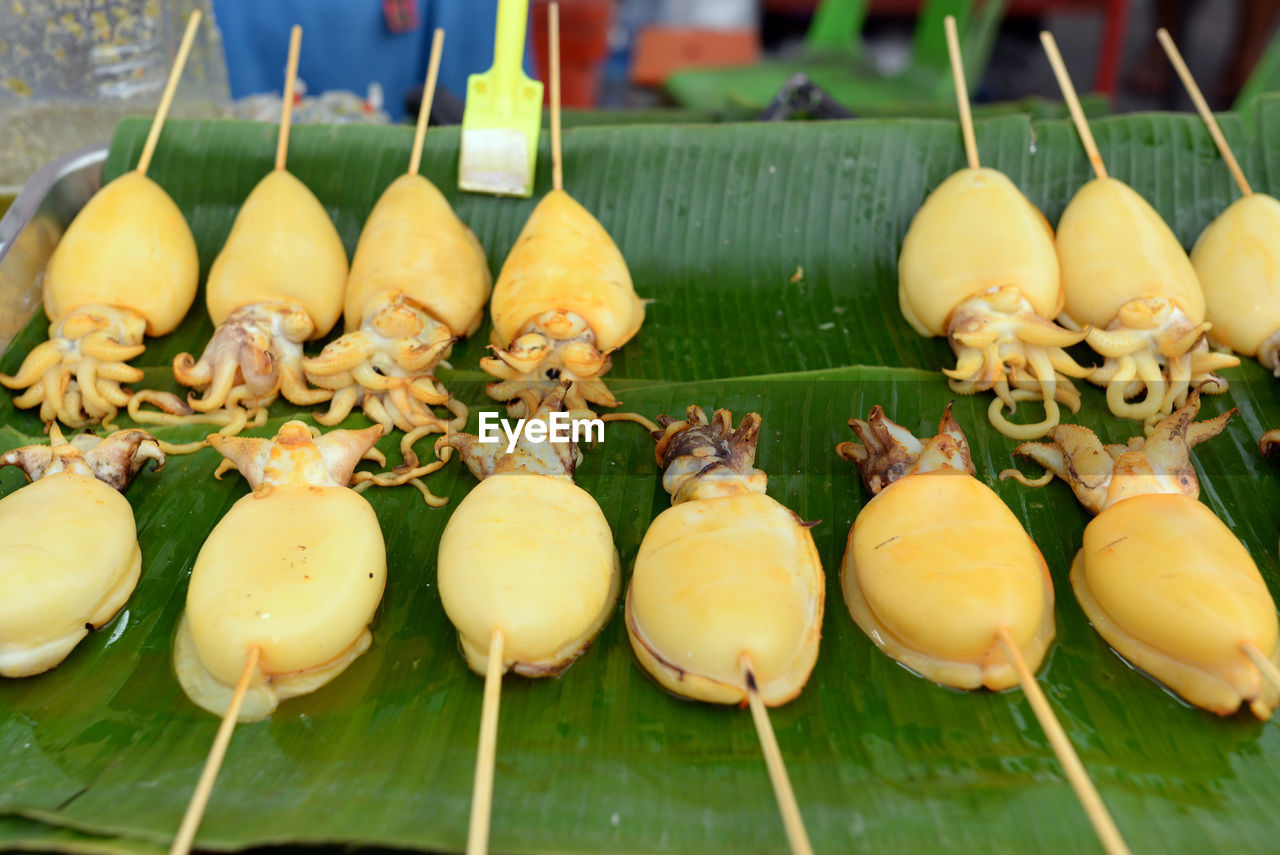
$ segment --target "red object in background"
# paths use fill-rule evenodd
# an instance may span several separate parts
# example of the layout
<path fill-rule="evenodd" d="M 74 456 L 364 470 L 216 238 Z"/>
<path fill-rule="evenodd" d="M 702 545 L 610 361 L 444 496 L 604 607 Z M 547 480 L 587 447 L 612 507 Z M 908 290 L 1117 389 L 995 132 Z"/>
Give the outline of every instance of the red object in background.
<path fill-rule="evenodd" d="M 562 107 L 593 107 L 598 101 L 603 64 L 608 55 L 608 36 L 614 13 L 612 0 L 559 0 L 561 93 Z M 547 25 L 549 0 L 534 0 L 532 20 L 534 45 L 540 77 L 546 85 L 544 91 L 544 103 L 549 103 L 550 96 L 549 73 L 549 41 Z"/>
<path fill-rule="evenodd" d="M 749 65 L 759 62 L 760 54 L 759 33 L 755 30 L 713 30 L 649 26 L 641 31 L 636 41 L 630 72 L 630 81 L 639 86 L 662 86 L 671 73 L 684 69 Z"/>
<path fill-rule="evenodd" d="M 383 13 L 389 32 L 396 34 L 413 31 L 419 27 L 419 21 L 418 6 L 416 0 L 383 0 Z"/>

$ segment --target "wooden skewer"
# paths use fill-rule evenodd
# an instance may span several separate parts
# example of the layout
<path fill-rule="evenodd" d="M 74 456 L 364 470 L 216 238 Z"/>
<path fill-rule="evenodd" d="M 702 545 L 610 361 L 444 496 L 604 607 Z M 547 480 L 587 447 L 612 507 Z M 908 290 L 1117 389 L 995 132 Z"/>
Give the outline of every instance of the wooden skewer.
<path fill-rule="evenodd" d="M 503 665 L 504 635 L 500 629 L 494 629 L 491 636 L 485 680 L 478 747 L 466 854 L 471 855 L 485 855 L 488 850 L 496 745 Z"/>
<path fill-rule="evenodd" d="M 1106 852 L 1110 855 L 1129 855 L 1129 850 L 1076 752 L 1007 628 L 1001 627 L 997 633 L 997 639 L 1005 655 L 1014 667 L 1024 692 L 1036 716 Z"/>
<path fill-rule="evenodd" d="M 553 173 L 553 190 L 563 190 L 563 178 L 561 144 L 559 20 L 558 3 L 552 1 L 548 10 L 550 81 L 551 140 Z"/>
<path fill-rule="evenodd" d="M 944 24 L 958 107 L 965 149 L 970 169 L 978 169 L 980 165 L 969 99 L 958 38 L 957 26 L 954 16 L 947 15 Z"/>
<path fill-rule="evenodd" d="M 1242 650 L 1255 665 L 1266 679 L 1280 690 L 1280 668 L 1269 658 L 1252 642 L 1247 642 L 1242 645 Z"/>
<path fill-rule="evenodd" d="M 1173 40 L 1165 28 L 1160 28 L 1157 32 L 1157 38 L 1182 81 L 1199 113 L 1206 125 L 1228 168 L 1245 196 L 1251 195 L 1252 190 L 1203 95 Z"/>
<path fill-rule="evenodd" d="M 743 651 L 739 660 L 742 668 L 748 701 L 790 847 L 792 855 L 814 855 L 803 821 L 768 714 L 767 709 L 759 694 L 753 671 L 753 665 L 749 654 Z"/>
<path fill-rule="evenodd" d="M 408 173 L 412 175 L 418 173 L 421 159 L 421 152 L 436 87 L 444 37 L 444 30 L 437 27 L 434 31 L 426 80 L 424 86 Z"/>
<path fill-rule="evenodd" d="M 187 855 L 191 848 L 229 744 L 247 690 L 260 658 L 260 647 L 254 646 L 249 649 L 243 670 L 217 732 L 209 754 L 170 851 L 170 855 Z"/>
<path fill-rule="evenodd" d="M 1047 31 L 1041 31 L 1041 40 L 1071 115 L 1096 176 L 1100 178 L 1107 178 L 1107 172 L 1086 119 L 1085 118 L 1076 92 L 1052 34 Z"/>
<path fill-rule="evenodd" d="M 157 110 L 136 169 L 138 173 L 145 175 L 153 155 L 165 120 L 192 46 L 202 13 L 197 9 L 191 13 Z"/>
<path fill-rule="evenodd" d="M 290 42 L 280 125 L 275 162 L 275 170 L 281 170 L 285 168 L 291 124 L 295 88 L 302 32 L 301 26 L 295 24 L 291 30 Z"/>

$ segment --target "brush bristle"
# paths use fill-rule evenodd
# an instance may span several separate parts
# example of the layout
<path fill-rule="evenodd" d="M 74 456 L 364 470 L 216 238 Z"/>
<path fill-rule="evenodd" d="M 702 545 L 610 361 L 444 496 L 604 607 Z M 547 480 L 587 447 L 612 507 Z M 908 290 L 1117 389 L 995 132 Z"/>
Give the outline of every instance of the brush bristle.
<path fill-rule="evenodd" d="M 529 153 L 525 134 L 511 129 L 464 129 L 461 138 L 461 149 L 459 165 L 459 187 L 465 191 L 526 197 L 532 194 L 532 176 L 529 170 Z"/>

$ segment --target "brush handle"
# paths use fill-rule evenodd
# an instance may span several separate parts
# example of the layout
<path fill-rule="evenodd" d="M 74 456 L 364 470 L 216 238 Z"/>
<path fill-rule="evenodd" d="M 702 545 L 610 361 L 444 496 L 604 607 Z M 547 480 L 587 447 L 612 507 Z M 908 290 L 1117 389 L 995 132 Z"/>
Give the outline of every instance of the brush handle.
<path fill-rule="evenodd" d="M 523 62 L 528 11 L 528 0 L 499 0 L 497 13 L 494 54 L 492 69 L 497 99 L 509 100 L 523 77 Z"/>

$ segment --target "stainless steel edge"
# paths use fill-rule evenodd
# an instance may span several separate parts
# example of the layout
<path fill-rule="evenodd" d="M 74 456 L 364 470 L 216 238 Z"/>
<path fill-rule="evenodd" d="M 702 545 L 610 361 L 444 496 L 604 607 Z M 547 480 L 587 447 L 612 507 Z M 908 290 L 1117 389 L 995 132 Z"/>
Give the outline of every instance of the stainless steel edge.
<path fill-rule="evenodd" d="M 54 160 L 39 169 L 22 188 L 18 196 L 0 221 L 0 352 L 6 350 L 14 337 L 36 312 L 40 302 L 40 274 L 58 241 L 71 221 L 102 185 L 102 169 L 109 148 L 105 142 L 78 149 Z"/>

